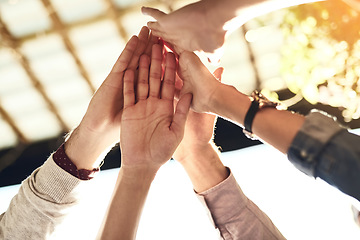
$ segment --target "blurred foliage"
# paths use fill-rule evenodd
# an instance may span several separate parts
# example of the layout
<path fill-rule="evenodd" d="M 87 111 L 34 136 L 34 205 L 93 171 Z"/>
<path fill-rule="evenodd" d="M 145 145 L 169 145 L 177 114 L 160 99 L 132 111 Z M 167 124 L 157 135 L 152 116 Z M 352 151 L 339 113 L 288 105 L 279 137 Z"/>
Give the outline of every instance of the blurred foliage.
<path fill-rule="evenodd" d="M 281 26 L 285 36 L 285 43 L 282 49 L 283 59 L 282 70 L 287 85 L 290 90 L 296 94 L 301 94 L 305 99 L 314 104 L 318 102 L 341 108 L 345 120 L 358 119 L 360 115 L 360 24 L 360 13 L 356 11 L 340 0 L 333 0 L 291 7 L 285 15 L 284 22 Z"/>

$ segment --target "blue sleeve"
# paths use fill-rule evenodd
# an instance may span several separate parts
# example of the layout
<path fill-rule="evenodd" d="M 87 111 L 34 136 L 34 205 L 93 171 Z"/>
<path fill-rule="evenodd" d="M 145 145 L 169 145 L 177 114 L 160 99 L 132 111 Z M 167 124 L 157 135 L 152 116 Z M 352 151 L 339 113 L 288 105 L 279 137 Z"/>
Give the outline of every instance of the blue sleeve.
<path fill-rule="evenodd" d="M 299 132 L 295 137 L 288 151 L 288 158 L 298 169 L 311 176 L 320 178 L 347 194 L 355 198 L 360 201 L 360 136 L 350 133 L 339 125 L 334 119 L 319 112 L 312 112 L 307 117 L 302 127 Z"/>

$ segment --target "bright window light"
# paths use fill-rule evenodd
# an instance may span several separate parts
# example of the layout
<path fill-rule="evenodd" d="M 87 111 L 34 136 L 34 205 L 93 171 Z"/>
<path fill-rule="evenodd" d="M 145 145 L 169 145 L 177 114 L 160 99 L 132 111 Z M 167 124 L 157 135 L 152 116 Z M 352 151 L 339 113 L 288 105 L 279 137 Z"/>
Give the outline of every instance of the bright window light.
<path fill-rule="evenodd" d="M 355 223 L 352 216 L 350 199 L 339 191 L 321 180 L 314 180 L 295 169 L 283 154 L 266 145 L 261 145 L 245 149 L 221 154 L 224 165 L 230 167 L 244 193 L 260 207 L 272 220 L 285 237 L 292 240 L 316 240 L 320 239 L 335 240 L 341 239 L 354 240 L 360 239 L 360 229 Z M 202 206 L 194 194 L 191 183 L 181 165 L 174 161 L 170 161 L 160 169 L 151 187 L 142 216 L 138 231 L 138 240 L 152 239 L 163 240 L 173 240 L 218 239 L 217 233 L 212 226 Z M 118 169 L 102 171 L 84 190 L 84 199 L 79 207 L 72 210 L 70 215 L 56 232 L 57 239 L 79 238 L 84 239 L 94 239 L 101 223 L 117 177 Z M 0 211 L 5 211 L 10 199 L 17 191 L 18 186 L 0 189 Z"/>

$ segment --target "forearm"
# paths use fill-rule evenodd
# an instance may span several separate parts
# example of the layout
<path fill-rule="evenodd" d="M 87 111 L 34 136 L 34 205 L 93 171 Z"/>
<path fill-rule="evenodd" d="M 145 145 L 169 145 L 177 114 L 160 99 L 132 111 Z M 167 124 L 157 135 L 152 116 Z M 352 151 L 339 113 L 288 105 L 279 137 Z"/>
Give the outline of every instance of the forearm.
<path fill-rule="evenodd" d="M 360 202 L 360 174 L 360 151 L 358 145 L 360 140 L 360 136 L 350 133 L 330 117 L 318 112 L 311 112 L 306 118 L 304 123 L 294 140 L 288 152 L 288 158 L 298 169 L 313 177 L 319 177 L 330 184 L 336 187 L 343 192 L 356 198 Z"/>
<path fill-rule="evenodd" d="M 181 163 L 188 175 L 192 182 L 195 192 L 202 192 L 207 190 L 215 186 L 227 178 L 229 174 L 228 171 L 222 163 L 219 156 L 215 146 L 209 143 L 209 144 L 204 146 L 200 149 L 189 150 L 189 155 L 186 156 L 186 159 L 182 159 Z"/>
<path fill-rule="evenodd" d="M 210 212 L 210 216 L 214 223 L 216 228 L 218 228 L 224 240 L 225 239 L 284 239 L 283 237 L 265 213 L 264 213 L 252 202 L 246 197 L 236 182 L 235 178 L 230 172 L 221 162 L 218 153 L 214 147 L 209 143 L 206 148 L 196 150 L 189 148 L 189 153 L 185 159 L 182 159 L 181 163 L 185 169 L 191 180 L 200 200 Z"/>
<path fill-rule="evenodd" d="M 66 154 L 77 167 L 79 169 L 85 169 L 92 170 L 93 168 L 97 168 L 105 156 L 105 155 L 110 149 L 111 143 L 105 141 L 107 138 L 106 134 L 102 134 L 95 132 L 93 132 L 84 126 L 80 124 L 77 128 L 72 131 L 69 136 L 66 140 L 64 146 Z"/>
<path fill-rule="evenodd" d="M 135 239 L 138 225 L 143 207 L 151 184 L 155 175 L 154 171 L 146 169 L 127 168 L 121 167 L 113 196 L 106 215 L 105 220 L 99 234 L 100 239 L 117 239 L 130 240 Z"/>
<path fill-rule="evenodd" d="M 272 108 L 265 108 L 260 110 L 259 110 L 255 116 L 252 127 L 253 133 L 265 142 L 273 146 L 282 152 L 287 153 L 291 143 L 301 127 L 304 121 L 304 117 L 300 115 L 287 111 L 282 111 Z M 250 98 L 235 89 L 234 87 L 221 84 L 217 91 L 210 102 L 210 111 L 216 114 L 224 117 L 242 126 L 244 125 L 245 116 L 250 106 L 251 102 Z"/>

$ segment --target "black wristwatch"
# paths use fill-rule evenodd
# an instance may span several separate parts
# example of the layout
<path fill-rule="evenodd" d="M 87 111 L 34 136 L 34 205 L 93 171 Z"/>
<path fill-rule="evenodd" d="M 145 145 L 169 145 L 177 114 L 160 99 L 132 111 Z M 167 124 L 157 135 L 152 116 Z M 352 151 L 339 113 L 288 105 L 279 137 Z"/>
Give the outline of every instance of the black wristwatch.
<path fill-rule="evenodd" d="M 252 126 L 254 118 L 256 114 L 260 109 L 268 107 L 272 108 L 276 108 L 280 104 L 269 100 L 259 92 L 260 91 L 254 90 L 251 95 L 252 101 L 250 107 L 247 112 L 244 121 L 244 127 L 243 131 L 245 135 L 249 138 L 253 140 L 257 140 L 258 138 L 253 134 L 252 130 Z"/>

